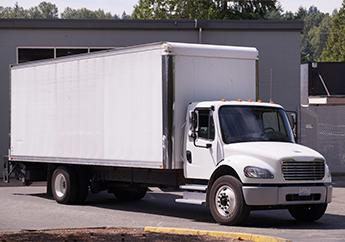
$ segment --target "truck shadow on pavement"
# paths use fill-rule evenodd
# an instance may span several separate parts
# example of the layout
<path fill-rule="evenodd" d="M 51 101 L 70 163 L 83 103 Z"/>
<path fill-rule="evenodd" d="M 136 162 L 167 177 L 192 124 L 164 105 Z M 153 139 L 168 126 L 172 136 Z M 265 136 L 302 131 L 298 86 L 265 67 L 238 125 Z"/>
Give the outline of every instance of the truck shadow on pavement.
<path fill-rule="evenodd" d="M 141 201 L 121 202 L 117 200 L 112 194 L 103 192 L 98 194 L 89 194 L 89 197 L 84 206 L 89 206 L 107 209 L 124 211 L 158 215 L 192 220 L 196 222 L 211 223 L 216 224 L 207 208 L 198 205 L 182 204 L 176 203 L 175 199 L 181 197 L 177 195 L 169 193 L 158 193 L 148 192 L 146 196 Z M 246 223 L 241 227 L 254 228 L 266 228 L 289 229 L 319 229 L 332 230 L 345 229 L 345 215 L 328 214 L 326 213 L 319 221 L 313 222 L 299 222 L 294 220 L 290 215 L 287 210 L 264 210 L 262 211 L 252 211 Z M 41 194 L 31 194 L 29 195 L 47 199 L 52 199 L 52 198 L 43 193 Z"/>

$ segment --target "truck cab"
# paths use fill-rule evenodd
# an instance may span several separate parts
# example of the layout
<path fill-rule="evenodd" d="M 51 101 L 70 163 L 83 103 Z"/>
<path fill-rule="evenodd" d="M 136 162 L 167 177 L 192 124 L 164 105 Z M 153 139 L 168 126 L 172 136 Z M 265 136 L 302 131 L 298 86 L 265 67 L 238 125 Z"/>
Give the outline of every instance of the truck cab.
<path fill-rule="evenodd" d="M 237 224 L 243 221 L 248 215 L 251 209 L 264 208 L 288 208 L 292 216 L 299 220 L 312 221 L 318 219 L 324 214 L 332 195 L 331 176 L 325 158 L 319 153 L 307 147 L 296 143 L 293 130 L 293 123 L 284 109 L 279 104 L 244 101 L 220 101 L 191 103 L 188 107 L 185 127 L 184 174 L 185 178 L 192 183 L 197 183 L 193 192 L 192 185 L 185 184 L 185 198 L 179 201 L 193 201 L 206 204 L 217 222 L 225 224 Z"/>

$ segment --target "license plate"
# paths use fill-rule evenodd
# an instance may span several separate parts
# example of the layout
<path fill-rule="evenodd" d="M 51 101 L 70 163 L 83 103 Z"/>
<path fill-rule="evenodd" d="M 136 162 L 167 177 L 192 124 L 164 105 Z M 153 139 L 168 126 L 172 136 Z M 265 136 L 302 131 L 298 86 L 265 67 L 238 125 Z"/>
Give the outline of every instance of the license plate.
<path fill-rule="evenodd" d="M 299 196 L 310 196 L 311 194 L 311 188 L 305 187 L 300 187 L 299 190 L 299 194 L 298 192 Z"/>

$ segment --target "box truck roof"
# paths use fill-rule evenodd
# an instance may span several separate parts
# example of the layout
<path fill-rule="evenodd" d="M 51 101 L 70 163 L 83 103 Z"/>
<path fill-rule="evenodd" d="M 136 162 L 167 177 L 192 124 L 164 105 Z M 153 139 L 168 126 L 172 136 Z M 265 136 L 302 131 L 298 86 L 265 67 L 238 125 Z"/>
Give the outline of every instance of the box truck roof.
<path fill-rule="evenodd" d="M 258 51 L 256 48 L 250 47 L 229 46 L 221 45 L 197 44 L 171 42 L 167 42 L 162 44 L 170 54 L 175 55 L 187 55 L 194 56 L 217 57 L 232 58 L 241 59 L 258 59 Z"/>

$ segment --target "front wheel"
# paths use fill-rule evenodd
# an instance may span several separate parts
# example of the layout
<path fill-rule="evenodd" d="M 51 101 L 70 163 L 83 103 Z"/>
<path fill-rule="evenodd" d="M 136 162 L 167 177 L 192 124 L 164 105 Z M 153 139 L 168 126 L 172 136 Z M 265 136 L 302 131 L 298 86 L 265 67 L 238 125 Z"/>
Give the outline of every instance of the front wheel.
<path fill-rule="evenodd" d="M 318 220 L 319 219 L 324 215 L 327 208 L 327 203 L 323 204 L 318 204 L 302 205 L 298 205 L 289 207 L 288 209 L 290 213 L 296 220 L 301 221 L 309 222 Z"/>
<path fill-rule="evenodd" d="M 249 207 L 245 203 L 242 192 L 242 185 L 240 181 L 230 175 L 226 175 L 219 178 L 214 182 L 211 188 L 209 196 L 209 203 L 210 211 L 213 217 L 218 223 L 228 225 L 238 225 L 244 222 L 248 216 L 250 212 Z"/>

